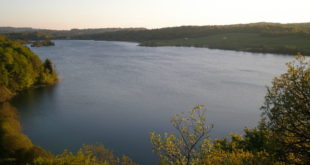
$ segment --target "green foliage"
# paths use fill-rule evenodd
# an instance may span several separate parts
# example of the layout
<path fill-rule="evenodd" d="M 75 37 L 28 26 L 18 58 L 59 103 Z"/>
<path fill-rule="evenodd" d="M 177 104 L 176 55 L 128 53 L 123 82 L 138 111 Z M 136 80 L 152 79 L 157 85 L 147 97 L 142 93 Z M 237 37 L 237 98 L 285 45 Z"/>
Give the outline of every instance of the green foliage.
<path fill-rule="evenodd" d="M 5 36 L 11 39 L 16 40 L 47 40 L 55 37 L 60 35 L 55 35 L 52 31 L 46 30 L 34 30 L 32 31 L 18 32 L 4 33 Z M 61 33 L 61 31 L 58 31 L 58 33 Z"/>
<path fill-rule="evenodd" d="M 158 154 L 161 160 L 165 164 L 197 164 L 201 163 L 202 149 L 207 151 L 209 142 L 208 138 L 208 134 L 213 125 L 207 125 L 206 120 L 205 114 L 206 110 L 203 105 L 198 105 L 188 112 L 187 117 L 182 113 L 176 115 L 172 118 L 171 122 L 174 127 L 178 131 L 179 135 L 178 137 L 172 134 L 165 133 L 164 137 L 161 137 L 161 135 L 156 135 L 155 133 L 151 133 L 150 136 L 151 142 L 153 146 L 153 150 Z"/>
<path fill-rule="evenodd" d="M 45 40 L 41 41 L 37 41 L 32 43 L 31 46 L 31 47 L 35 47 L 50 46 L 54 46 L 55 45 L 54 42 L 53 42 L 50 40 Z"/>
<path fill-rule="evenodd" d="M 39 157 L 34 160 L 33 164 L 36 165 L 89 165 L 133 165 L 137 164 L 135 163 L 128 157 L 127 156 L 117 157 L 114 156 L 113 152 L 107 149 L 101 144 L 96 144 L 98 145 L 83 145 L 82 149 L 81 149 L 75 154 L 66 150 L 62 153 L 53 157 L 48 158 L 44 157 Z"/>
<path fill-rule="evenodd" d="M 183 113 L 175 115 L 171 121 L 173 126 L 177 129 L 179 136 L 176 136 L 172 134 L 165 133 L 163 137 L 154 133 L 150 133 L 150 137 L 154 152 L 160 157 L 161 164 L 198 165 L 202 164 L 209 165 L 234 165 L 238 164 L 255 165 L 259 164 L 264 165 L 280 163 L 282 162 L 276 162 L 270 154 L 266 150 L 270 145 L 265 143 L 269 142 L 268 135 L 262 127 L 258 129 L 245 129 L 245 133 L 244 137 L 235 134 L 231 134 L 231 140 L 223 139 L 217 139 L 213 140 L 208 137 L 208 134 L 212 125 L 206 125 L 205 108 L 200 105 L 189 111 L 188 116 L 183 117 Z"/>
<path fill-rule="evenodd" d="M 26 88 L 32 87 L 36 85 L 47 85 L 55 83 L 58 80 L 57 75 L 50 60 L 46 60 L 45 63 L 42 63 L 38 56 L 32 53 L 30 49 L 16 42 L 9 40 L 2 36 L 0 36 L 0 98 L 0 103 L 9 99 L 17 92 Z"/>
<path fill-rule="evenodd" d="M 242 136 L 232 133 L 230 136 L 230 140 L 225 139 L 227 138 L 221 139 L 216 139 L 214 142 L 215 148 L 222 150 L 231 152 L 237 149 L 246 151 L 254 153 L 263 152 L 273 153 L 278 146 L 276 146 L 275 141 L 271 136 L 270 134 L 270 130 L 266 127 L 265 122 L 266 121 L 262 120 L 259 125 L 258 127 L 252 129 L 246 128 L 244 130 L 244 135 Z"/>
<path fill-rule="evenodd" d="M 230 152 L 221 150 L 212 150 L 212 152 L 207 153 L 202 159 L 201 164 L 206 165 L 261 165 L 282 164 L 284 163 L 278 162 L 274 162 L 273 160 L 269 159 L 267 154 L 263 152 L 261 152 L 254 154 L 251 152 L 245 151 L 240 149 L 236 149 Z"/>
<path fill-rule="evenodd" d="M 295 161 L 288 158 L 291 157 L 296 158 L 296 161 L 305 162 L 310 162 L 310 61 L 306 61 L 306 57 L 297 54 L 294 61 L 287 63 L 288 68 L 287 72 L 278 77 L 275 78 L 272 83 L 272 87 L 269 87 L 265 100 L 265 104 L 262 109 L 267 120 L 266 120 L 268 128 L 278 144 L 282 146 L 277 152 L 279 157 L 286 161 Z"/>
<path fill-rule="evenodd" d="M 0 106 L 0 164 L 22 164 L 29 163 L 33 161 L 34 157 L 39 156 L 49 156 L 50 154 L 42 149 L 33 145 L 30 139 L 25 135 L 21 132 L 21 128 L 16 110 L 16 109 L 8 103 L 2 103 Z"/>
<path fill-rule="evenodd" d="M 13 95 L 13 94 L 10 90 L 5 87 L 7 86 L 1 85 L 0 86 L 0 95 L 1 93 L 0 98 L 0 103 L 2 101 L 9 100 Z"/>
<path fill-rule="evenodd" d="M 43 64 L 44 70 L 46 70 L 46 72 L 51 73 L 55 72 L 54 71 L 53 65 L 50 59 L 46 59 Z"/>
<path fill-rule="evenodd" d="M 37 84 L 43 84 L 41 85 L 48 84 L 52 84 L 56 82 L 58 78 L 57 79 L 57 74 L 55 70 L 52 62 L 50 61 L 52 60 L 46 59 L 43 64 L 42 71 L 41 71 L 37 80 Z"/>

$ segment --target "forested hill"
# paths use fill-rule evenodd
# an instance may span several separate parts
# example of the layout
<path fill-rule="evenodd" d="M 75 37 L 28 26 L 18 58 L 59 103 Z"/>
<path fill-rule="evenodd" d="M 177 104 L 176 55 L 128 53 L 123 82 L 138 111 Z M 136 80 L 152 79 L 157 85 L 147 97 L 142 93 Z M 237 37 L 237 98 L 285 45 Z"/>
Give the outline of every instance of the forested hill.
<path fill-rule="evenodd" d="M 187 26 L 166 28 L 149 30 L 133 31 L 122 31 L 105 33 L 88 35 L 77 36 L 76 39 L 112 40 L 117 41 L 131 41 L 138 42 L 143 46 L 186 46 L 203 47 L 244 51 L 257 52 L 280 53 L 293 55 L 299 52 L 306 55 L 310 55 L 310 23 L 290 24 L 262 23 L 254 23 L 252 24 L 241 24 L 217 26 Z"/>
<path fill-rule="evenodd" d="M 290 24 L 264 23 L 254 23 L 252 24 L 242 24 L 228 25 L 206 26 L 185 26 L 164 28 L 158 29 L 134 31 L 123 31 L 111 32 L 99 34 L 85 35 L 79 37 L 84 37 L 90 39 L 120 40 L 131 41 L 136 41 L 161 40 L 165 40 L 191 38 L 196 38 L 218 34 L 229 33 L 258 33 L 264 36 L 272 37 L 279 36 L 287 35 L 310 36 L 310 23 Z"/>
<path fill-rule="evenodd" d="M 123 29 L 119 28 L 101 29 L 73 29 L 69 31 L 58 31 L 48 30 L 7 33 L 5 35 L 10 38 L 16 40 L 33 40 L 56 39 L 72 39 L 95 40 L 120 41 L 126 41 L 139 42 L 141 46 L 183 46 L 204 47 L 220 49 L 254 52 L 289 54 L 294 55 L 299 52 L 305 55 L 310 55 L 310 23 L 281 24 L 275 23 L 267 23 L 264 22 L 260 23 L 242 24 L 228 25 L 206 26 L 188 26 L 174 27 L 155 29 L 133 28 Z"/>
<path fill-rule="evenodd" d="M 17 42 L 8 39 L 0 35 L 0 102 L 6 101 L 16 94 L 17 92 L 30 87 L 45 85 L 53 84 L 58 80 L 56 72 L 51 61 L 47 58 L 43 63 L 39 57 L 32 52 L 28 47 L 24 46 Z"/>

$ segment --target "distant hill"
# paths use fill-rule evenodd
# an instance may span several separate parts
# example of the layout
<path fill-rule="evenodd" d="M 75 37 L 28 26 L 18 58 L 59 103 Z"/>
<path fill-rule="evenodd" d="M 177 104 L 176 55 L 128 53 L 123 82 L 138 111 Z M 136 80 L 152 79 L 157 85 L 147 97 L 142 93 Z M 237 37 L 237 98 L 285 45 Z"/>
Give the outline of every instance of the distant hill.
<path fill-rule="evenodd" d="M 202 47 L 253 52 L 272 53 L 289 54 L 294 55 L 299 52 L 305 55 L 310 55 L 310 23 L 303 23 L 285 24 L 261 22 L 261 23 L 242 24 L 215 26 L 186 26 L 165 28 L 148 30 L 130 31 L 121 31 L 84 35 L 76 36 L 75 39 L 89 39 L 98 40 L 121 41 L 130 41 L 139 42 L 141 46 L 185 46 Z"/>
<path fill-rule="evenodd" d="M 12 27 L 0 27 L 0 33 L 3 33 L 1 34 L 6 33 L 21 32 L 31 31 L 35 31 L 39 29 L 35 29 L 27 27 L 22 27 L 18 28 Z"/>
<path fill-rule="evenodd" d="M 124 31 L 130 31 L 145 30 L 145 28 L 104 28 L 84 29 L 79 29 L 63 30 L 59 30 L 39 29 L 27 28 L 7 27 L 0 27 L 0 34 L 2 34 L 11 39 L 18 40 L 35 40 L 56 39 L 69 39 L 74 36 L 74 37 L 82 35 L 88 35 L 102 33 L 111 32 Z"/>
<path fill-rule="evenodd" d="M 87 34 L 91 34 L 104 33 L 109 32 L 124 31 L 124 30 L 129 31 L 133 31 L 146 30 L 146 28 L 97 28 L 91 29 L 92 28 L 88 29 L 71 29 L 69 32 L 76 35 Z"/>
<path fill-rule="evenodd" d="M 15 40 L 20 39 L 36 40 L 53 39 L 72 39 L 95 40 L 122 41 L 139 42 L 141 46 L 185 46 L 202 47 L 253 52 L 272 53 L 289 54 L 293 55 L 299 52 L 305 55 L 310 55 L 310 23 L 301 23 L 285 24 L 262 22 L 259 23 L 224 25 L 194 26 L 184 26 L 155 29 L 135 28 L 115 28 L 93 29 L 74 29 L 66 31 L 45 30 L 9 33 L 4 34 L 8 37 Z"/>

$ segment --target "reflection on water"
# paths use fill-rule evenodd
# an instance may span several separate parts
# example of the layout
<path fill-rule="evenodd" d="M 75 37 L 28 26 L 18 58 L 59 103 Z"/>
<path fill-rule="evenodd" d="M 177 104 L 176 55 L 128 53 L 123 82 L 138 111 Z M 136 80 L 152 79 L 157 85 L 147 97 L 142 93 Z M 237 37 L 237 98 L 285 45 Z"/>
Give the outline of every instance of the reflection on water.
<path fill-rule="evenodd" d="M 48 100 L 49 103 L 53 102 L 55 96 L 54 93 L 56 87 L 57 89 L 57 84 L 53 86 L 51 86 L 36 88 L 27 89 L 21 92 L 15 97 L 11 100 L 11 103 L 15 105 L 16 105 L 17 108 L 21 110 L 20 113 L 32 115 L 30 114 L 34 113 L 38 113 L 34 111 L 36 111 L 39 110 L 35 108 L 32 106 L 36 106 L 38 102 L 45 101 L 43 100 Z M 30 112 L 33 110 L 34 112 Z"/>
<path fill-rule="evenodd" d="M 268 54 L 257 54 L 199 48 L 165 47 L 150 48 L 137 46 L 135 43 L 117 42 L 75 41 L 56 41 L 56 47 L 48 47 L 32 48 L 33 51 L 43 58 L 50 58 L 56 65 L 58 71 L 63 80 L 55 87 L 32 89 L 23 92 L 13 100 L 13 104 L 17 107 L 21 115 L 21 120 L 25 133 L 32 139 L 33 143 L 41 146 L 57 154 L 66 148 L 75 151 L 83 144 L 93 144 L 100 142 L 117 153 L 126 155 L 143 164 L 155 164 L 157 158 L 152 154 L 149 139 L 149 132 L 154 131 L 159 133 L 174 131 L 169 122 L 171 115 L 191 109 L 195 104 L 205 104 L 208 109 L 207 119 L 215 126 L 211 133 L 212 137 L 225 137 L 231 132 L 241 133 L 244 126 L 252 127 L 256 125 L 260 114 L 259 108 L 262 104 L 266 90 L 264 86 L 270 84 L 273 77 L 283 72 L 285 68 L 284 64 L 292 57 Z"/>

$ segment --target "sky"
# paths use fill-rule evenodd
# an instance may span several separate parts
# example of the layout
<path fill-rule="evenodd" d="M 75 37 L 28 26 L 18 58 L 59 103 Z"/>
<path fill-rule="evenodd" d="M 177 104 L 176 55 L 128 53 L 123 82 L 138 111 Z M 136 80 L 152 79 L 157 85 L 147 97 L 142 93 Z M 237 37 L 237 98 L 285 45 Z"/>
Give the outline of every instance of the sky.
<path fill-rule="evenodd" d="M 27 27 L 62 30 L 76 28 L 82 28 L 135 27 L 158 28 L 165 27 L 189 25 L 220 25 L 244 23 L 265 22 L 290 23 L 305 22 L 310 22 L 310 0 L 0 0 L 0 26 Z"/>

